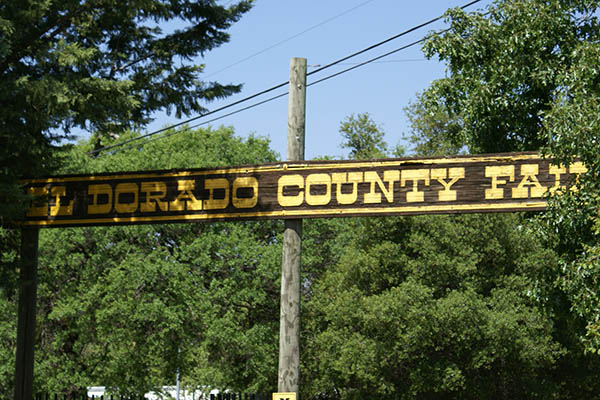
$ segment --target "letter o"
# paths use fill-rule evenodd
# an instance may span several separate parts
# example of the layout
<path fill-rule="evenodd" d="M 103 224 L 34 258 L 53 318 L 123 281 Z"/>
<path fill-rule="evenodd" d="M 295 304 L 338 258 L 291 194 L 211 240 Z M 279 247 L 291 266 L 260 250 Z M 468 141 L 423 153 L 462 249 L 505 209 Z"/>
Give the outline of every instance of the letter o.
<path fill-rule="evenodd" d="M 312 206 L 324 205 L 328 204 L 331 200 L 331 175 L 324 173 L 319 173 L 317 174 L 312 174 L 307 176 L 306 181 L 306 189 L 305 191 L 306 203 Z M 315 186 L 318 185 L 322 185 L 326 186 L 326 190 L 324 194 L 315 195 L 311 193 L 311 186 Z"/>
<path fill-rule="evenodd" d="M 235 208 L 252 208 L 257 205 L 258 199 L 258 182 L 256 178 L 252 177 L 240 177 L 235 179 L 233 183 L 232 194 L 232 203 Z M 253 196 L 250 198 L 241 198 L 237 197 L 237 191 L 241 188 L 251 188 L 253 191 Z"/>
<path fill-rule="evenodd" d="M 114 208 L 118 213 L 128 213 L 135 212 L 138 207 L 138 185 L 135 183 L 121 183 L 115 186 Z M 133 194 L 133 201 L 129 203 L 120 203 L 120 194 L 129 193 Z"/>

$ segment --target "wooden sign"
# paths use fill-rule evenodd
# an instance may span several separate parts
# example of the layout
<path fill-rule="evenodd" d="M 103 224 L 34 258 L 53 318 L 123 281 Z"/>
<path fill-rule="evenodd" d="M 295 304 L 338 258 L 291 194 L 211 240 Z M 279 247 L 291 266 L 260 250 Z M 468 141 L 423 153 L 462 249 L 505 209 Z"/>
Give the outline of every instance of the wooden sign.
<path fill-rule="evenodd" d="M 44 227 L 232 220 L 425 214 L 438 213 L 501 212 L 545 209 L 547 195 L 568 186 L 573 176 L 587 170 L 579 161 L 568 167 L 554 165 L 532 153 L 445 157 L 443 158 L 411 158 L 364 161 L 333 161 L 285 162 L 256 166 L 230 168 L 105 174 L 89 176 L 63 176 L 25 181 L 26 189 L 34 198 L 23 224 Z"/>

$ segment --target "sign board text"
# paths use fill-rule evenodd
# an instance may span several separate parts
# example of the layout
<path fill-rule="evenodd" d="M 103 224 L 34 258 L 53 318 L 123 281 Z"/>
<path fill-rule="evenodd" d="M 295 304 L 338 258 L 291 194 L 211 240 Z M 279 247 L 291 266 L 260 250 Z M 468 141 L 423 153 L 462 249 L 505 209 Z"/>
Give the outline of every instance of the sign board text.
<path fill-rule="evenodd" d="M 62 176 L 25 181 L 26 189 L 34 198 L 25 220 L 26 225 L 46 227 L 230 220 L 426 214 L 539 210 L 545 209 L 547 196 L 570 185 L 574 176 L 587 170 L 580 162 L 567 166 L 556 166 L 532 153 L 460 156 L 446 158 L 413 158 L 364 161 L 332 161 L 286 162 L 256 166 L 212 169 L 104 174 L 89 176 Z"/>

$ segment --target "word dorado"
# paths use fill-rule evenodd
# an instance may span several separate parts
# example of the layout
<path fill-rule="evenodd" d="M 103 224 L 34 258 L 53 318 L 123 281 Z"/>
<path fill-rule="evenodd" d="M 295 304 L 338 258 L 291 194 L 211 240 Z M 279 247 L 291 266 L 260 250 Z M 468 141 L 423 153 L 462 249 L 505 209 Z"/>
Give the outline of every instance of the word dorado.
<path fill-rule="evenodd" d="M 371 162 L 372 168 L 357 168 L 350 163 L 328 168 L 328 164 L 307 163 L 305 168 L 288 169 L 286 165 L 278 170 L 255 168 L 249 172 L 239 169 L 208 171 L 196 174 L 192 172 L 115 175 L 104 177 L 57 178 L 33 181 L 26 190 L 35 198 L 27 214 L 27 223 L 44 225 L 43 221 L 78 220 L 72 224 L 86 224 L 85 219 L 112 217 L 117 222 L 153 222 L 152 215 L 166 217 L 155 221 L 169 221 L 167 215 L 191 214 L 190 219 L 224 219 L 289 216 L 285 210 L 333 208 L 343 214 L 346 208 L 366 207 L 405 204 L 451 203 L 469 197 L 467 201 L 488 203 L 499 200 L 526 199 L 538 199 L 564 188 L 564 177 L 587 172 L 582 162 L 576 162 L 568 167 L 551 165 L 546 161 L 527 159 L 521 163 L 494 165 L 469 164 L 445 167 L 440 164 L 426 168 L 401 165 L 389 169 L 390 162 Z M 198 217 L 199 213 L 209 216 Z"/>
<path fill-rule="evenodd" d="M 230 185 L 226 178 L 204 179 L 204 189 L 210 193 L 208 199 L 204 200 L 198 199 L 194 193 L 197 182 L 193 179 L 185 179 L 177 180 L 177 196 L 172 201 L 167 201 L 167 181 L 133 182 L 125 182 L 117 183 L 113 190 L 112 184 L 88 184 L 87 189 L 87 194 L 92 200 L 87 206 L 87 214 L 108 214 L 112 212 L 127 214 L 139 211 L 144 213 L 161 211 L 210 210 L 225 209 L 229 204 Z M 47 187 L 36 187 L 30 188 L 29 193 L 35 196 L 44 196 L 49 194 L 54 201 L 30 208 L 27 216 L 45 216 L 49 205 L 49 216 L 56 216 L 73 215 L 73 199 L 66 205 L 62 204 L 61 199 L 66 196 L 66 186 L 52 186 L 49 192 Z M 232 203 L 235 208 L 251 208 L 255 206 L 258 200 L 258 181 L 253 177 L 235 178 L 233 185 L 233 196 Z M 242 188 L 251 188 L 254 195 L 250 198 L 236 197 Z M 214 193 L 220 190 L 224 191 L 224 196 L 219 199 L 215 198 Z M 103 202 L 99 202 L 101 198 L 105 198 Z"/>

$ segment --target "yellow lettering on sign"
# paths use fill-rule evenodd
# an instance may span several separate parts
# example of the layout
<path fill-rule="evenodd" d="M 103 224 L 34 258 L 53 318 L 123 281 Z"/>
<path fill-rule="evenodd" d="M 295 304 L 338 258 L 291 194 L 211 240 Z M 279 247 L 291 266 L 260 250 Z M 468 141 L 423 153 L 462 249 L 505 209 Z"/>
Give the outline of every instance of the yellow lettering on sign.
<path fill-rule="evenodd" d="M 430 186 L 430 171 L 427 169 L 415 169 L 411 170 L 406 170 L 402 171 L 402 175 L 401 184 L 402 187 L 406 186 L 407 181 L 413 181 L 413 190 L 407 193 L 406 202 L 424 202 L 424 192 L 418 190 L 418 185 L 419 181 L 423 181 L 426 186 Z"/>
<path fill-rule="evenodd" d="M 543 196 L 547 189 L 539 183 L 537 177 L 539 169 L 537 164 L 522 164 L 520 170 L 523 177 L 517 187 L 512 189 L 512 198 L 539 198 Z"/>
<path fill-rule="evenodd" d="M 457 193 L 455 190 L 451 190 L 452 185 L 453 185 L 459 180 L 465 178 L 465 170 L 463 167 L 432 169 L 431 172 L 431 179 L 436 179 L 445 189 L 439 192 L 438 193 L 438 201 L 456 201 L 457 197 Z M 447 183 L 446 179 L 450 179 Z"/>
<path fill-rule="evenodd" d="M 306 182 L 305 199 L 307 204 L 312 206 L 325 205 L 329 203 L 331 199 L 331 178 L 329 174 L 323 173 L 318 173 L 316 174 L 311 174 L 306 177 Z M 315 194 L 311 193 L 311 186 L 325 186 L 325 193 L 321 194 Z"/>
<path fill-rule="evenodd" d="M 575 162 L 569 166 L 569 172 L 572 174 L 579 174 L 587 172 L 588 170 L 582 162 Z"/>
<path fill-rule="evenodd" d="M 169 209 L 181 211 L 182 210 L 202 210 L 202 200 L 198 200 L 193 193 L 193 191 L 195 188 L 195 180 L 178 180 L 178 194 L 177 198 L 169 203 Z"/>
<path fill-rule="evenodd" d="M 304 195 L 303 191 L 304 187 L 304 178 L 300 175 L 285 175 L 280 177 L 278 181 L 278 185 L 277 198 L 279 205 L 286 207 L 300 206 L 304 200 Z M 284 195 L 283 190 L 286 187 L 297 187 L 300 189 L 298 195 Z"/>
<path fill-rule="evenodd" d="M 383 182 L 382 180 L 377 172 L 373 171 L 368 171 L 364 173 L 364 182 L 370 183 L 370 191 L 364 194 L 364 204 L 373 204 L 382 203 L 381 194 L 383 193 L 387 201 L 391 204 L 394 200 L 394 195 L 393 191 L 394 187 L 394 182 L 398 181 L 400 177 L 400 172 L 397 170 L 384 171 L 383 178 Z M 379 187 L 381 193 L 375 192 L 375 184 Z M 384 184 L 384 181 L 388 183 L 387 188 Z"/>
<path fill-rule="evenodd" d="M 32 202 L 32 204 L 29 209 L 26 215 L 32 217 L 47 216 L 48 210 L 48 200 L 47 196 L 49 191 L 47 187 L 28 187 L 28 194 L 35 197 Z M 36 206 L 32 205 L 37 204 Z"/>
<path fill-rule="evenodd" d="M 50 205 L 50 216 L 57 216 L 72 215 L 73 211 L 73 199 L 67 205 L 63 205 L 60 198 L 66 196 L 66 186 L 55 186 L 51 188 L 51 196 L 55 198 L 55 205 Z"/>
<path fill-rule="evenodd" d="M 161 199 L 164 199 L 167 193 L 167 188 L 165 182 L 141 182 L 141 192 L 145 193 L 145 202 L 140 204 L 140 208 L 141 212 L 156 212 L 156 204 L 161 211 L 168 211 L 168 203 Z"/>
<path fill-rule="evenodd" d="M 560 184 L 561 176 L 567 173 L 567 169 L 563 166 L 557 166 L 551 165 L 549 169 L 549 174 L 555 176 L 555 182 L 554 184 L 549 190 L 551 194 L 554 194 L 557 190 L 564 189 L 564 186 Z"/>
<path fill-rule="evenodd" d="M 587 172 L 588 169 L 584 165 L 582 162 L 575 162 L 569 166 L 569 172 L 572 174 L 579 174 Z M 570 190 L 575 191 L 577 190 L 577 186 L 579 179 L 578 175 L 576 178 L 575 184 L 570 187 Z"/>
<path fill-rule="evenodd" d="M 225 209 L 229 204 L 229 181 L 224 178 L 218 178 L 214 179 L 206 179 L 204 185 L 205 189 L 209 190 L 209 199 L 204 201 L 204 209 L 210 210 L 217 209 Z M 218 189 L 224 190 L 224 199 L 213 199 L 214 191 Z"/>
<path fill-rule="evenodd" d="M 138 185 L 135 183 L 120 183 L 116 185 L 115 190 L 114 208 L 117 213 L 131 213 L 136 211 L 138 207 Z M 131 202 L 121 202 L 121 194 L 132 194 L 133 198 Z"/>
<path fill-rule="evenodd" d="M 491 178 L 491 188 L 485 190 L 485 199 L 504 199 L 504 189 L 497 186 L 505 184 L 508 182 L 505 180 L 499 179 L 499 177 L 508 177 L 510 182 L 514 181 L 514 165 L 507 166 L 486 166 L 485 171 L 485 177 Z"/>
<path fill-rule="evenodd" d="M 357 199 L 358 195 L 358 183 L 363 181 L 363 172 L 351 172 L 349 173 L 333 173 L 331 177 L 332 183 L 336 185 L 336 197 L 338 204 L 346 205 L 355 203 Z M 342 186 L 346 184 L 352 184 L 352 191 L 349 193 L 342 193 Z"/>
<path fill-rule="evenodd" d="M 90 214 L 106 214 L 111 212 L 112 208 L 112 200 L 113 192 L 111 186 L 108 184 L 94 184 L 88 186 L 88 195 L 92 195 L 92 204 L 88 204 L 87 213 Z M 107 195 L 107 202 L 104 204 L 99 204 L 98 199 L 100 195 Z"/>
<path fill-rule="evenodd" d="M 235 208 L 251 208 L 257 205 L 258 199 L 258 180 L 253 177 L 240 177 L 235 179 L 233 183 L 232 196 L 232 203 Z M 238 198 L 238 190 L 243 188 L 252 188 L 253 194 L 251 198 Z"/>

